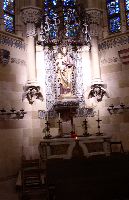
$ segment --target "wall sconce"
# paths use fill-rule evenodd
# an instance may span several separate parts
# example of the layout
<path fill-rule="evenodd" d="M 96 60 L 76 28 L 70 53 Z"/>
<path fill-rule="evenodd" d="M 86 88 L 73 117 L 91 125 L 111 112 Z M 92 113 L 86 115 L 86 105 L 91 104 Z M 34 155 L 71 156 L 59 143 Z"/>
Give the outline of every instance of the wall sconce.
<path fill-rule="evenodd" d="M 129 107 L 125 106 L 122 102 L 119 106 L 114 106 L 112 103 L 107 109 L 110 114 L 120 114 L 124 112 L 124 111 L 129 109 Z"/>
<path fill-rule="evenodd" d="M 18 110 L 18 111 L 12 108 L 12 109 L 9 110 L 11 111 L 7 111 L 3 108 L 1 109 L 0 110 L 0 119 L 5 119 L 3 120 L 10 119 L 19 119 L 17 120 L 22 119 L 23 119 L 25 114 L 28 113 L 23 110 L 25 109 Z"/>
<path fill-rule="evenodd" d="M 9 51 L 4 49 L 0 49 L 0 63 L 5 64 L 3 65 L 7 65 L 9 62 L 10 56 L 10 52 Z"/>

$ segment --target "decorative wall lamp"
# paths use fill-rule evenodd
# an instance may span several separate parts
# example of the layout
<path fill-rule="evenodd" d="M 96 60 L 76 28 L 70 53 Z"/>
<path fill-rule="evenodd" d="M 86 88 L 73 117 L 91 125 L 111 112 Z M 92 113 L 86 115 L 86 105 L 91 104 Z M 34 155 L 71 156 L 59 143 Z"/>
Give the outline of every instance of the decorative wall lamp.
<path fill-rule="evenodd" d="M 9 110 L 11 111 L 8 111 L 3 108 L 1 109 L 0 110 L 0 119 L 5 119 L 3 120 L 10 119 L 19 119 L 17 120 L 22 119 L 24 118 L 24 116 L 27 112 L 24 111 L 24 109 L 16 110 L 12 108 L 12 109 Z"/>
<path fill-rule="evenodd" d="M 5 65 L 9 63 L 10 56 L 10 52 L 9 51 L 4 49 L 0 49 L 0 63 L 4 64 Z"/>
<path fill-rule="evenodd" d="M 124 112 L 124 111 L 129 109 L 129 107 L 125 106 L 122 102 L 119 106 L 114 106 L 112 103 L 107 109 L 110 114 L 119 114 Z"/>

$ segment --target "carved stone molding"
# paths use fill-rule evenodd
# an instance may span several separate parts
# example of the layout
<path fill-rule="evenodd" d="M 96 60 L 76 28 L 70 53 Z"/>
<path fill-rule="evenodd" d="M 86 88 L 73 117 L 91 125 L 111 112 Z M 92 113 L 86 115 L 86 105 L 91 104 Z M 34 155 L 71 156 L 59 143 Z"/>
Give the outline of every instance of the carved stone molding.
<path fill-rule="evenodd" d="M 13 36 L 5 32 L 3 33 L 4 32 L 0 32 L 0 45 L 5 45 L 10 47 L 17 48 L 21 50 L 25 50 L 25 44 L 22 39 L 21 39 L 17 37 L 11 37 Z"/>
<path fill-rule="evenodd" d="M 10 52 L 9 51 L 4 49 L 0 49 L 0 63 L 5 64 L 3 65 L 7 65 L 9 63 L 10 57 Z"/>
<path fill-rule="evenodd" d="M 22 20 L 25 24 L 30 23 L 34 23 L 35 24 L 39 23 L 39 22 L 41 18 L 42 12 L 41 14 L 41 9 L 37 7 L 33 7 L 27 6 L 29 7 L 25 7 L 21 9 L 21 14 Z"/>
<path fill-rule="evenodd" d="M 113 56 L 113 57 L 106 58 L 102 58 L 100 61 L 100 62 L 102 66 L 104 65 L 108 65 L 113 64 L 120 63 L 120 58 L 118 57 Z"/>
<path fill-rule="evenodd" d="M 30 83 L 26 85 L 23 87 L 24 92 L 22 96 L 22 101 L 26 99 L 28 100 L 29 104 L 33 105 L 32 104 L 34 103 L 35 99 L 39 99 L 39 100 L 43 101 L 43 96 L 40 90 L 40 86 L 36 85 L 32 84 L 34 83 L 30 84 Z"/>
<path fill-rule="evenodd" d="M 89 16 L 90 32 L 90 36 L 99 36 L 101 34 L 101 30 L 102 16 L 102 10 L 97 9 L 93 8 L 94 9 L 86 9 L 86 12 Z"/>
<path fill-rule="evenodd" d="M 20 59 L 16 58 L 11 58 L 11 63 L 13 63 L 26 66 L 27 65 L 25 60 Z"/>
<path fill-rule="evenodd" d="M 117 36 L 109 38 L 108 38 L 101 41 L 98 45 L 99 50 L 103 50 L 108 49 L 115 47 L 123 47 L 123 45 L 129 44 L 129 34 L 124 34 L 120 35 L 116 37 Z"/>

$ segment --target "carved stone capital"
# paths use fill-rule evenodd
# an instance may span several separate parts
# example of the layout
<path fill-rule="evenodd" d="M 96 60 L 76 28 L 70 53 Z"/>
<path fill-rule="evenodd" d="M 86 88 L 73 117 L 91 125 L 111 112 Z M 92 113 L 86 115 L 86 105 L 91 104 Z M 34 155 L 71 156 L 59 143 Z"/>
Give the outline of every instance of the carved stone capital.
<path fill-rule="evenodd" d="M 21 10 L 21 14 L 22 20 L 25 24 L 29 23 L 33 23 L 36 24 L 40 22 L 42 14 L 41 11 L 41 9 L 37 7 L 27 6 L 28 7 L 23 7 Z"/>
<path fill-rule="evenodd" d="M 41 11 L 41 9 L 37 7 L 33 7 L 27 6 L 29 7 L 25 7 L 21 9 L 21 16 L 22 20 L 26 25 L 26 35 L 29 36 L 35 36 L 36 34 L 36 25 L 40 22 L 42 14 Z"/>
<path fill-rule="evenodd" d="M 102 10 L 97 9 L 93 8 L 94 9 L 86 9 L 86 12 L 89 16 L 90 32 L 90 35 L 93 36 L 99 36 L 101 32 L 102 15 Z"/>
<path fill-rule="evenodd" d="M 36 84 L 31 83 L 27 83 L 23 88 L 24 91 L 22 97 L 22 101 L 26 99 L 26 97 L 29 102 L 29 104 L 33 104 L 35 100 L 35 99 L 39 99 L 39 100 L 43 101 L 43 96 L 40 90 L 40 86 Z"/>

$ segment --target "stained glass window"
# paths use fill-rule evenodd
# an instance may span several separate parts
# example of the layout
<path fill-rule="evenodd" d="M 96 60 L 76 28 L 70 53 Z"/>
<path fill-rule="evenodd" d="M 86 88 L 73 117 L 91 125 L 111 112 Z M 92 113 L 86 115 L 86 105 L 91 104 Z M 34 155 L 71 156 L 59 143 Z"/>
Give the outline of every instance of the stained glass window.
<path fill-rule="evenodd" d="M 14 0 L 4 0 L 3 3 L 4 17 L 4 23 L 5 29 L 8 33 L 9 32 L 13 33 L 15 29 L 14 30 L 15 18 L 15 9 L 14 2 L 15 4 Z"/>
<path fill-rule="evenodd" d="M 45 0 L 44 3 L 44 10 L 46 18 L 46 20 L 47 24 L 44 24 L 46 27 L 47 30 L 48 28 L 47 26 L 49 26 L 49 32 L 49 34 L 48 32 L 50 38 L 53 39 L 56 37 L 57 33 L 57 27 L 55 23 L 52 22 L 57 19 L 57 14 L 55 10 L 56 9 L 57 1 L 58 0 Z"/>
<path fill-rule="evenodd" d="M 66 31 L 65 36 L 68 37 L 72 37 L 77 35 L 77 32 L 79 25 L 77 22 L 77 14 L 75 10 L 75 4 L 76 0 L 65 0 L 61 1 L 57 0 L 45 0 L 44 3 L 44 14 L 47 19 L 43 20 L 49 22 L 43 25 L 47 27 L 45 28 L 48 28 L 48 23 L 49 25 L 49 35 L 50 39 L 55 39 L 57 35 L 61 33 L 59 29 L 58 30 L 58 25 L 59 23 L 62 24 L 62 28 L 66 27 L 65 28 Z"/>
<path fill-rule="evenodd" d="M 125 0 L 125 5 L 126 11 L 129 11 L 129 0 Z"/>
<path fill-rule="evenodd" d="M 66 28 L 66 36 L 69 37 L 73 37 L 77 35 L 78 31 L 79 25 L 77 21 L 77 14 L 75 8 L 75 0 L 64 0 L 63 14 L 64 20 L 64 25 Z"/>
<path fill-rule="evenodd" d="M 111 33 L 115 33 L 120 31 L 121 29 L 121 25 L 120 10 L 120 0 L 107 0 L 107 6 L 108 18 L 109 30 Z"/>
<path fill-rule="evenodd" d="M 125 0 L 125 7 L 126 17 L 127 27 L 129 27 L 129 0 Z"/>
<path fill-rule="evenodd" d="M 75 5 L 75 2 L 77 1 L 73 0 L 64 0 L 64 6 L 71 6 Z"/>

